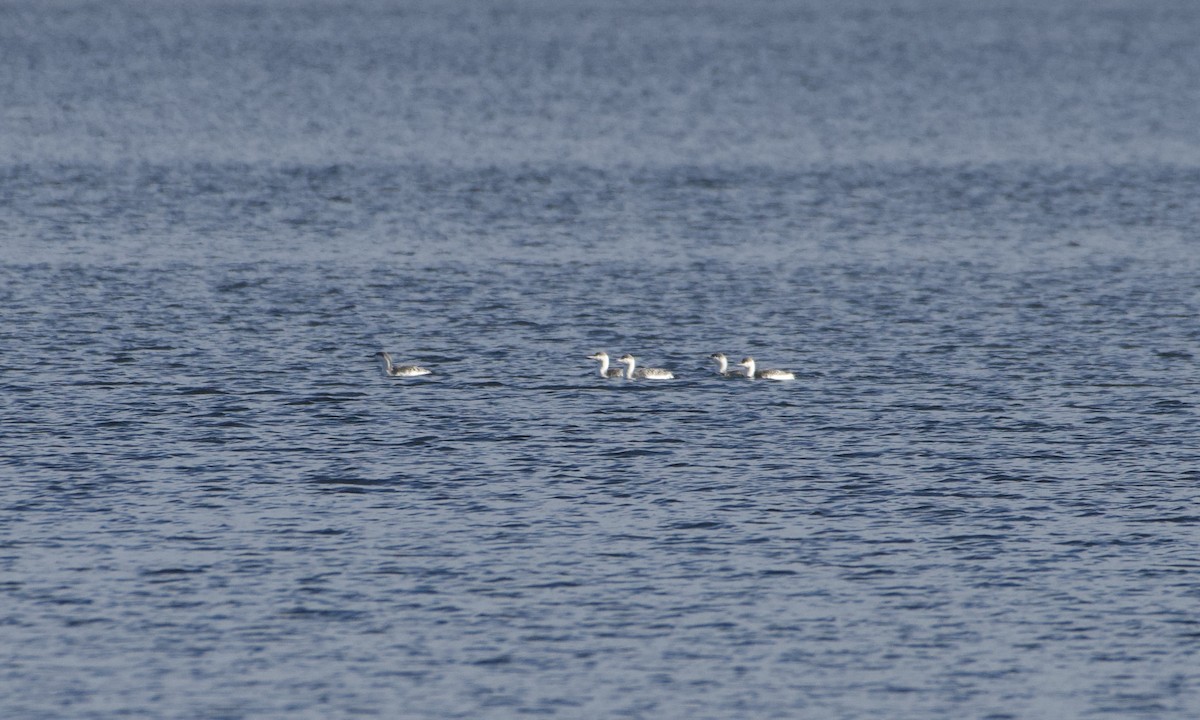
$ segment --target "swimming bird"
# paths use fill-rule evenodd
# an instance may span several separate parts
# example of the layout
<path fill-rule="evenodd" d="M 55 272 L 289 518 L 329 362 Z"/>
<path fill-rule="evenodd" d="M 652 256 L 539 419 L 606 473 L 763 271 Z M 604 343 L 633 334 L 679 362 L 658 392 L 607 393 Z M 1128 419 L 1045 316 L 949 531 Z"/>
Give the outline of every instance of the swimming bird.
<path fill-rule="evenodd" d="M 728 370 L 728 358 L 722 353 L 714 353 L 709 356 L 709 358 L 717 362 L 718 366 L 717 373 L 723 377 L 731 377 L 738 376 L 741 374 L 739 373 Z"/>
<path fill-rule="evenodd" d="M 646 379 L 674 379 L 674 374 L 669 370 L 658 368 L 651 368 L 635 369 L 636 365 L 636 360 L 631 354 L 626 354 L 618 358 L 618 362 L 626 365 L 626 379 L 633 379 L 637 378 Z"/>
<path fill-rule="evenodd" d="M 746 369 L 746 377 L 753 379 L 755 378 L 773 380 L 791 380 L 795 379 L 795 375 L 790 371 L 775 369 L 769 369 L 756 372 L 756 365 L 755 360 L 751 357 L 746 357 L 738 364 Z"/>
<path fill-rule="evenodd" d="M 586 357 L 589 359 L 597 360 L 600 362 L 599 375 L 604 378 L 618 378 L 622 376 L 623 372 L 620 368 L 609 368 L 610 361 L 607 352 L 600 351 Z"/>
<path fill-rule="evenodd" d="M 404 365 L 398 366 L 394 365 L 390 353 L 381 351 L 376 353 L 374 357 L 378 359 L 379 364 L 384 375 L 392 377 L 416 377 L 431 374 L 430 370 L 421 366 L 415 365 Z"/>

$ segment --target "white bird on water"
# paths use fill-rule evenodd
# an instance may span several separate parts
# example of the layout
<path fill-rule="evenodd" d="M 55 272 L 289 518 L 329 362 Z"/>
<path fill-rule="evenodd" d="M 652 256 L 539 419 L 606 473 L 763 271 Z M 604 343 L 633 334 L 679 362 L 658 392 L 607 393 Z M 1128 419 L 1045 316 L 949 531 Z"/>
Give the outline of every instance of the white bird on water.
<path fill-rule="evenodd" d="M 740 373 L 729 371 L 728 366 L 728 358 L 722 353 L 714 353 L 709 356 L 709 358 L 717 362 L 718 366 L 717 373 L 723 377 L 730 377 L 739 376 Z"/>
<path fill-rule="evenodd" d="M 675 377 L 671 371 L 659 368 L 650 368 L 636 369 L 636 360 L 631 354 L 626 354 L 618 358 L 618 362 L 626 365 L 626 379 L 674 379 Z"/>
<path fill-rule="evenodd" d="M 618 378 L 622 376 L 623 372 L 620 368 L 609 368 L 610 360 L 608 355 L 605 351 L 600 351 L 586 357 L 589 359 L 597 360 L 600 362 L 599 375 L 604 378 Z"/>
<path fill-rule="evenodd" d="M 430 370 L 418 365 L 394 365 L 390 353 L 381 351 L 375 354 L 384 375 L 392 377 L 414 377 L 432 374 Z"/>
<path fill-rule="evenodd" d="M 791 380 L 795 379 L 795 375 L 790 371 L 775 369 L 768 369 L 756 372 L 756 365 L 755 360 L 751 357 L 746 357 L 738 364 L 746 369 L 746 377 L 771 380 Z"/>

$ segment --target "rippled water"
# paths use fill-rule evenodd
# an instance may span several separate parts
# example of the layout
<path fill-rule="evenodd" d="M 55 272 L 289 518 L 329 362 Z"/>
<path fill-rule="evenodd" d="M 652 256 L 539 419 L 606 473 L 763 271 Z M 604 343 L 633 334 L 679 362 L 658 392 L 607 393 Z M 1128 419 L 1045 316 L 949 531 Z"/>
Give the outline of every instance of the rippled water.
<path fill-rule="evenodd" d="M 10 3 L 0 10 L 0 57 L 8 67 L 0 173 L 0 469 L 0 709 L 6 718 L 139 717 L 1192 718 L 1200 711 L 1199 451 L 1200 259 L 1195 74 L 1200 12 L 1188 3 L 961 3 L 561 4 L 528 1 L 492 7 L 373 3 Z M 601 348 L 677 372 L 674 382 L 603 381 L 587 355 Z M 791 384 L 717 378 L 707 355 L 717 351 L 797 372 Z M 381 377 L 370 356 L 381 348 L 437 371 L 414 381 Z"/>

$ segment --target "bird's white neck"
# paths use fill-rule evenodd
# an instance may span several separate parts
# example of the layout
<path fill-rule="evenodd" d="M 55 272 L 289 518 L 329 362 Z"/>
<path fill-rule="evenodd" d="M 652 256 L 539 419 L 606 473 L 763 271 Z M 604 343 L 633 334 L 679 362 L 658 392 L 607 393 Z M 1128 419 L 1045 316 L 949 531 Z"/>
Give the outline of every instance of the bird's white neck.
<path fill-rule="evenodd" d="M 600 363 L 599 375 L 602 377 L 607 377 L 610 362 L 608 356 L 603 356 L 598 359 Z"/>
<path fill-rule="evenodd" d="M 631 379 L 633 378 L 636 361 L 632 358 L 623 362 L 626 364 L 626 379 Z"/>
<path fill-rule="evenodd" d="M 742 364 L 745 368 L 747 377 L 752 379 L 756 377 L 756 364 L 754 360 L 750 360 Z"/>

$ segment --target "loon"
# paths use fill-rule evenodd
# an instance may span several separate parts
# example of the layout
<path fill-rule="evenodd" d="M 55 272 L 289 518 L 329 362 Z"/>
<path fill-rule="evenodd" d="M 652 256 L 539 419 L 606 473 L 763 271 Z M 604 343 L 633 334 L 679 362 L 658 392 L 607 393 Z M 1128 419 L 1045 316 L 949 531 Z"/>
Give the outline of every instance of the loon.
<path fill-rule="evenodd" d="M 623 372 L 620 368 L 609 368 L 610 361 L 607 352 L 600 351 L 586 357 L 589 359 L 597 360 L 600 362 L 599 375 L 604 378 L 618 378 L 622 376 Z"/>
<path fill-rule="evenodd" d="M 626 354 L 618 358 L 618 362 L 626 365 L 626 379 L 633 379 L 637 378 L 648 379 L 673 379 L 675 376 L 671 371 L 659 368 L 651 368 L 635 369 L 636 364 L 636 360 L 631 354 Z"/>
<path fill-rule="evenodd" d="M 387 352 L 380 351 L 375 354 L 384 375 L 392 377 L 414 377 L 432 374 L 430 370 L 421 366 L 415 365 L 403 365 L 399 366 L 393 365 L 393 361 L 391 355 Z"/>
<path fill-rule="evenodd" d="M 718 366 L 717 373 L 723 377 L 731 377 L 740 376 L 740 373 L 728 370 L 728 358 L 722 353 L 714 353 L 709 356 L 709 358 L 717 362 Z"/>
<path fill-rule="evenodd" d="M 773 380 L 791 380 L 795 379 L 794 373 L 785 370 L 769 369 L 756 372 L 756 365 L 755 360 L 751 357 L 746 357 L 738 364 L 746 369 L 746 376 L 751 379 L 755 378 Z"/>

